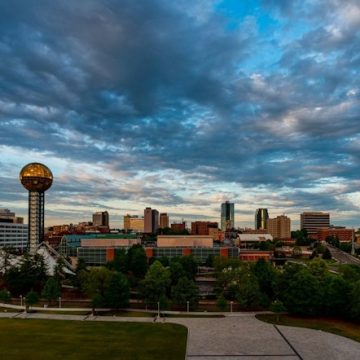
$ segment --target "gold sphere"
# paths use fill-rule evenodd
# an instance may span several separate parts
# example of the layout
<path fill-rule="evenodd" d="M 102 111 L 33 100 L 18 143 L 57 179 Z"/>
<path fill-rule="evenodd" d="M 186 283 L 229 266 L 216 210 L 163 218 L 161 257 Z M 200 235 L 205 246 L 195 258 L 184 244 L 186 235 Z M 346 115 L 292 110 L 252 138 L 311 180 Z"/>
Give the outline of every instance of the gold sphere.
<path fill-rule="evenodd" d="M 53 175 L 48 167 L 40 163 L 31 163 L 24 166 L 20 172 L 19 178 L 21 183 L 27 190 L 32 191 L 44 192 L 51 187 L 53 180 Z"/>

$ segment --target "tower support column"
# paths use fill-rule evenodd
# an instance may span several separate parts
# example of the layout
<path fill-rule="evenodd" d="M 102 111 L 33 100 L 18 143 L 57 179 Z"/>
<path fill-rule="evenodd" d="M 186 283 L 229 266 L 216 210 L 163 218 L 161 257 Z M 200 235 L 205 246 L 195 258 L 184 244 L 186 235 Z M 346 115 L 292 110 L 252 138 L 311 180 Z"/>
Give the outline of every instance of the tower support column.
<path fill-rule="evenodd" d="M 38 246 L 44 239 L 44 196 L 45 196 L 44 192 L 33 191 L 29 191 L 29 209 L 28 220 L 29 224 L 28 233 L 28 245 L 30 254 L 34 255 L 36 253 Z"/>

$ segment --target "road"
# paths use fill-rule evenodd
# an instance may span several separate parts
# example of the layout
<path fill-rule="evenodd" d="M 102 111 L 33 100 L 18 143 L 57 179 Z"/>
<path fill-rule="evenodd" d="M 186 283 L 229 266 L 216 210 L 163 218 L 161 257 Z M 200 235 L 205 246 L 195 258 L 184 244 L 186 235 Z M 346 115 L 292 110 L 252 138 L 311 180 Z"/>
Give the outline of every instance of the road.
<path fill-rule="evenodd" d="M 340 263 L 345 264 L 350 264 L 359 265 L 360 267 L 360 260 L 357 258 L 335 247 L 328 244 L 326 244 L 326 245 L 330 251 L 331 254 L 334 259 Z"/>

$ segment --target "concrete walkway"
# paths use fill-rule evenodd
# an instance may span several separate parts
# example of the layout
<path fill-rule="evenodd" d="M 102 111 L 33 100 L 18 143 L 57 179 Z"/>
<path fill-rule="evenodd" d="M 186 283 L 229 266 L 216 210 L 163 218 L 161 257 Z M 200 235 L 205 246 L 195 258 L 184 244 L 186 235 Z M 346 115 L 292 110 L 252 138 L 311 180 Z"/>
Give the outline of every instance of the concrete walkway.
<path fill-rule="evenodd" d="M 257 320 L 253 314 L 241 313 L 234 313 L 223 318 L 168 318 L 164 321 L 186 326 L 189 331 L 187 346 L 187 360 L 267 360 L 271 359 L 294 360 L 351 360 L 360 359 L 360 343 L 346 338 L 316 330 L 272 325 Z M 0 318 L 14 318 L 47 319 L 89 321 L 102 321 L 153 322 L 153 318 L 71 315 L 10 313 L 0 313 Z"/>

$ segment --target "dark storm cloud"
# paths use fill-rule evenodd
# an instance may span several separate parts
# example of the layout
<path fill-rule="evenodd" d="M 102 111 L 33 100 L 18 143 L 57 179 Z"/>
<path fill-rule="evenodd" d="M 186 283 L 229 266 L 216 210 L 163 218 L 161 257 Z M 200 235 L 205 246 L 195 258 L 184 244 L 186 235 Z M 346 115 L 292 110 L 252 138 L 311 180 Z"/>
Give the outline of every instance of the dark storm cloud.
<path fill-rule="evenodd" d="M 356 2 L 349 1 L 345 7 L 335 0 L 311 2 L 263 0 L 262 4 L 270 14 L 280 15 L 278 36 L 276 40 L 267 40 L 256 26 L 248 26 L 249 20 L 239 18 L 237 27 L 229 29 L 227 18 L 213 10 L 212 1 L 204 1 L 197 7 L 191 0 L 174 4 L 161 0 L 138 2 L 127 0 L 90 0 L 85 2 L 32 0 L 0 3 L 0 144 L 49 153 L 65 159 L 106 165 L 114 170 L 128 171 L 133 176 L 140 170 L 151 172 L 160 169 L 180 170 L 185 176 L 200 173 L 205 175 L 204 188 L 208 182 L 225 181 L 248 187 L 265 185 L 275 192 L 285 187 L 292 189 L 313 187 L 321 177 L 355 179 L 360 161 L 357 148 L 350 145 L 354 136 L 360 133 L 358 75 L 360 41 L 356 14 L 350 6 L 356 6 Z M 89 186 L 80 180 L 68 181 L 64 178 L 62 183 L 54 185 L 54 194 L 86 194 L 90 204 L 99 204 L 98 199 L 108 200 L 118 194 L 120 199 L 168 205 L 186 203 L 186 199 L 152 183 L 135 193 L 101 179 Z M 266 58 L 267 45 L 278 55 L 279 62 L 269 64 L 266 73 L 248 70 L 246 63 Z M 302 26 L 302 34 L 290 33 L 293 22 Z M 337 203 L 329 203 L 319 194 L 319 201 L 325 205 L 336 207 Z"/>

